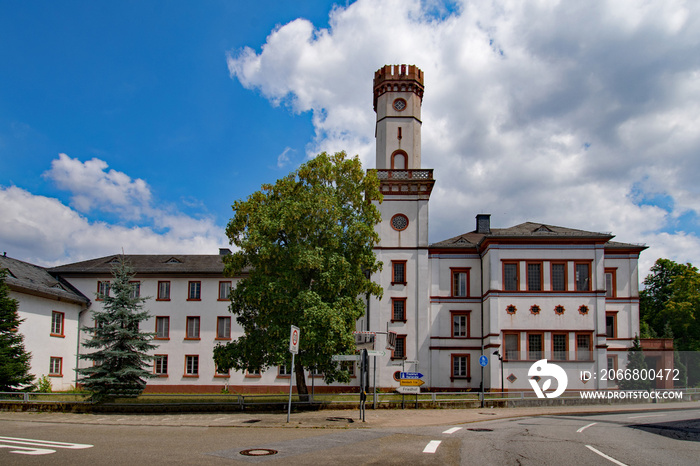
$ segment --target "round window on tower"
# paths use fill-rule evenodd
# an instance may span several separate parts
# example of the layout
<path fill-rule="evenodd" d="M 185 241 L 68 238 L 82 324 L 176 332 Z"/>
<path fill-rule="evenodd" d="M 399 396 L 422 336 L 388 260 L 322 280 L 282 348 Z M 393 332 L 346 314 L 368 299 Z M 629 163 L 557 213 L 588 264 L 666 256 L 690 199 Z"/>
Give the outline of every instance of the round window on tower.
<path fill-rule="evenodd" d="M 397 214 L 392 217 L 391 222 L 392 228 L 398 231 L 404 231 L 407 227 L 409 222 L 407 217 L 403 214 Z"/>
<path fill-rule="evenodd" d="M 393 104 L 393 108 L 397 111 L 403 111 L 407 106 L 406 100 L 402 98 L 398 98 L 394 100 Z"/>

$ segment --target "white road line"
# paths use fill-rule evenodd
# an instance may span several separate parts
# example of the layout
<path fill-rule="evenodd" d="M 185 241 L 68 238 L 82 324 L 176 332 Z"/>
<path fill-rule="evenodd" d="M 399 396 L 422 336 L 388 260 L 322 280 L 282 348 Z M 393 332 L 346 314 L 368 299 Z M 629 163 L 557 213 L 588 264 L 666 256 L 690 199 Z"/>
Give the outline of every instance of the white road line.
<path fill-rule="evenodd" d="M 666 414 L 646 414 L 648 415 L 633 416 L 628 418 L 631 419 L 641 418 L 648 417 L 653 417 L 666 416 Z"/>
<path fill-rule="evenodd" d="M 426 447 L 424 448 L 423 453 L 435 453 L 438 447 L 441 443 L 442 442 L 437 440 L 433 440 L 428 443 Z"/>
<path fill-rule="evenodd" d="M 627 466 L 626 464 L 619 461 L 601 452 L 593 447 L 589 445 L 586 445 L 586 447 L 595 453 L 608 460 L 620 466 Z"/>
<path fill-rule="evenodd" d="M 577 432 L 577 433 L 581 433 L 582 432 L 589 427 L 593 426 L 594 425 L 598 423 L 596 422 L 592 422 L 594 423 L 591 423 L 578 429 Z"/>
<path fill-rule="evenodd" d="M 441 433 L 446 434 L 452 434 L 464 428 L 462 427 L 453 427 Z"/>
<path fill-rule="evenodd" d="M 10 437 L 0 436 L 0 442 L 5 444 L 0 444 L 0 448 L 10 448 L 12 453 L 30 455 L 42 455 L 54 453 L 57 451 L 53 448 L 74 449 L 79 449 L 92 448 L 94 445 L 84 444 L 80 444 L 60 442 L 41 440 Z"/>

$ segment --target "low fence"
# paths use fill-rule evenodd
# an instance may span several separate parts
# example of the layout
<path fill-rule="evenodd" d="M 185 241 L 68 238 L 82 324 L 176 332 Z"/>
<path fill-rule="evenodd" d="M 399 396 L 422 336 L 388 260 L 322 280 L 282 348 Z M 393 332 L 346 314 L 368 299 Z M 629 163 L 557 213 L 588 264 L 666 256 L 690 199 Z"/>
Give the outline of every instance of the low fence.
<path fill-rule="evenodd" d="M 141 413 L 266 411 L 284 410 L 288 402 L 288 394 L 266 395 L 230 394 L 144 394 L 134 398 L 124 398 L 98 404 L 91 402 L 87 393 L 77 393 L 0 392 L 0 410 L 94 412 L 137 412 Z M 368 394 L 366 406 L 371 409 L 422 408 L 456 408 L 576 405 L 594 405 L 620 403 L 669 402 L 700 400 L 700 388 L 648 391 L 644 392 L 632 390 L 567 391 L 557 398 L 538 398 L 533 391 L 507 392 L 486 392 L 483 396 L 478 392 L 428 392 L 415 395 L 403 395 L 391 392 Z M 360 398 L 358 393 L 342 394 L 309 394 L 305 399 L 293 394 L 292 403 L 295 410 L 331 409 L 356 409 L 359 405 Z M 644 396 L 652 391 L 658 396 Z"/>

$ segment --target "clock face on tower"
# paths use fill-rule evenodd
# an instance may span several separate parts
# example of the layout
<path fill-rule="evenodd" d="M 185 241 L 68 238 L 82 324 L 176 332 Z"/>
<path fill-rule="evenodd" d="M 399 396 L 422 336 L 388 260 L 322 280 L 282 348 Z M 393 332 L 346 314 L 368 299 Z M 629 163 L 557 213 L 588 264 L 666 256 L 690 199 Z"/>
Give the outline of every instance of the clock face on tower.
<path fill-rule="evenodd" d="M 393 108 L 397 111 L 402 111 L 406 108 L 407 104 L 405 100 L 401 98 L 399 98 L 394 100 L 393 104 Z"/>

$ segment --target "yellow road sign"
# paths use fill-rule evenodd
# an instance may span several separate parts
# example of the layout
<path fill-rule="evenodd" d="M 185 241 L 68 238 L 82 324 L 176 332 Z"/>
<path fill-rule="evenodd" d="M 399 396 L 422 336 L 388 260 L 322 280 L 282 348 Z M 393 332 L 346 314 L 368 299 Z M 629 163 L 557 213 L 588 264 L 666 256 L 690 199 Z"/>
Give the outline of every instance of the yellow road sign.
<path fill-rule="evenodd" d="M 401 379 L 400 381 L 400 385 L 403 386 L 421 386 L 425 384 L 426 383 L 422 380 L 418 379 Z"/>

